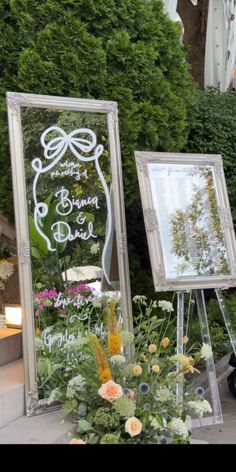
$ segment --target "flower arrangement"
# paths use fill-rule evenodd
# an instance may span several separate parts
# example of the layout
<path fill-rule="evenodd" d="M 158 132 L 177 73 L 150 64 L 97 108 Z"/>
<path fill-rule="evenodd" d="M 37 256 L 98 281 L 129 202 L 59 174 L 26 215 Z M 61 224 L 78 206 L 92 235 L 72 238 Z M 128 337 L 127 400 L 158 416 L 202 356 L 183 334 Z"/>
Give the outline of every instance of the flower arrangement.
<path fill-rule="evenodd" d="M 77 343 L 76 349 L 83 351 L 83 362 L 70 372 L 68 379 L 64 377 L 63 381 L 51 392 L 48 403 L 59 400 L 63 403 L 64 414 L 71 416 L 76 423 L 76 436 L 71 440 L 71 444 L 138 444 L 189 443 L 190 435 L 186 421 L 187 415 L 192 413 L 201 417 L 205 413 L 211 412 L 210 404 L 204 399 L 202 388 L 192 392 L 185 392 L 183 400 L 179 405 L 176 401 L 176 385 L 180 382 L 185 382 L 188 377 L 198 372 L 196 365 L 200 359 L 206 358 L 213 354 L 206 345 L 192 355 L 188 353 L 178 355 L 173 352 L 173 344 L 165 333 L 158 344 L 148 342 L 137 350 L 132 363 L 125 353 L 127 346 L 135 342 L 133 334 L 125 331 L 121 331 L 116 317 L 116 304 L 114 300 L 109 300 L 105 308 L 106 328 L 106 336 L 103 343 L 96 334 L 91 332 L 83 338 L 83 342 Z M 163 304 L 159 307 L 171 315 L 172 308 L 169 303 Z M 70 352 L 69 342 L 67 348 Z M 185 339 L 186 345 L 189 339 Z"/>
<path fill-rule="evenodd" d="M 7 259 L 1 259 L 0 262 L 0 290 L 4 290 L 5 289 L 5 285 L 8 280 L 13 273 L 14 271 L 14 266 L 16 265 L 16 261 L 14 257 L 11 257 Z"/>

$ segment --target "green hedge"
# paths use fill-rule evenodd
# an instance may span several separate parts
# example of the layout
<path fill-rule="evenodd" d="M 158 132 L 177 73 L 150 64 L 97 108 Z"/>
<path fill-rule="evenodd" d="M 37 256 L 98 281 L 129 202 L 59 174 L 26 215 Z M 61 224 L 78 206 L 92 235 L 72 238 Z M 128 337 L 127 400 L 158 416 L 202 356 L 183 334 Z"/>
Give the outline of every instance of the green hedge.
<path fill-rule="evenodd" d="M 5 91 L 11 91 L 112 100 L 118 101 L 124 184 L 132 287 L 135 293 L 146 293 L 153 290 L 138 188 L 134 157 L 134 150 L 173 151 L 180 151 L 186 143 L 195 88 L 189 73 L 185 52 L 180 42 L 180 28 L 178 24 L 171 22 L 163 12 L 163 4 L 160 0 L 2 0 L 0 7 L 1 58 L 0 63 L 0 167 L 3 171 L 0 180 L 0 208 L 9 218 L 13 219 L 12 199 L 6 113 Z"/>
<path fill-rule="evenodd" d="M 219 90 L 211 88 L 203 92 L 199 92 L 197 100 L 193 110 L 193 118 L 191 125 L 188 143 L 186 150 L 187 152 L 217 154 L 221 154 L 223 158 L 223 162 L 233 219 L 236 226 L 236 92 L 220 92 Z"/>

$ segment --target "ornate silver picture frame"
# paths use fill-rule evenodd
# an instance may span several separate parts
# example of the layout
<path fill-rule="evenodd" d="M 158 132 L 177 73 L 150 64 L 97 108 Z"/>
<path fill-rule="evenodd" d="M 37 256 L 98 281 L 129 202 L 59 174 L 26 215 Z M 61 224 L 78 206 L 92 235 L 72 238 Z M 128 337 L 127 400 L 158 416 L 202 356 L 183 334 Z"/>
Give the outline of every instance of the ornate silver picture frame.
<path fill-rule="evenodd" d="M 66 281 L 84 281 L 93 290 L 97 287 L 98 292 L 110 296 L 116 296 L 120 305 L 120 321 L 125 329 L 132 331 L 131 302 L 121 162 L 118 123 L 118 111 L 116 102 L 16 93 L 8 92 L 7 97 L 16 227 L 18 244 L 19 271 L 23 329 L 23 346 L 25 374 L 27 413 L 29 415 L 44 411 L 49 402 L 39 393 L 39 380 L 35 338 L 38 334 L 36 328 L 42 308 L 40 287 L 45 289 L 43 282 L 44 278 L 51 281 L 47 291 L 47 306 L 57 308 L 62 318 L 72 296 L 62 294 L 61 284 Z M 43 341 L 49 346 L 49 338 L 59 346 L 68 340 L 69 330 L 56 336 L 45 329 Z M 81 299 L 73 294 L 77 311 L 70 319 L 71 324 L 78 315 Z M 79 323 L 83 323 L 86 316 L 86 309 L 79 317 Z"/>
<path fill-rule="evenodd" d="M 212 155 L 169 153 L 136 152 L 135 155 L 148 244 L 153 276 L 155 291 L 181 290 L 211 288 L 227 288 L 236 285 L 236 241 L 225 180 L 221 155 Z"/>

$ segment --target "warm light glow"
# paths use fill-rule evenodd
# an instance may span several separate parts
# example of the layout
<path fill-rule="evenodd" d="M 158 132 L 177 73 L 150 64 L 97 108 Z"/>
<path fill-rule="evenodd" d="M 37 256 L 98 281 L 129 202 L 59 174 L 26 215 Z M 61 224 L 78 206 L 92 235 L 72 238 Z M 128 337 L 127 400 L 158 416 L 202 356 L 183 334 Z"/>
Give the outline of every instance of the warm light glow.
<path fill-rule="evenodd" d="M 5 307 L 5 311 L 6 323 L 8 327 L 21 327 L 22 321 L 22 311 L 20 306 L 16 305 L 6 305 Z"/>

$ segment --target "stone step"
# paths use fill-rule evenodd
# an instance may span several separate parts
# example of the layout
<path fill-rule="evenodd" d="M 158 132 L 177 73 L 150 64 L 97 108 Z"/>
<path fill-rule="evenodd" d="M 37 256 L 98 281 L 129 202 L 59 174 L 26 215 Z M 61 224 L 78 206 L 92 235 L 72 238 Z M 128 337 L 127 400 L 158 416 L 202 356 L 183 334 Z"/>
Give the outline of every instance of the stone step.
<path fill-rule="evenodd" d="M 22 332 L 18 329 L 5 328 L 0 330 L 0 367 L 17 360 L 22 357 Z"/>
<path fill-rule="evenodd" d="M 35 416 L 29 417 L 24 417 L 17 420 L 1 429 L 0 430 L 0 444 L 68 444 L 72 436 L 74 436 L 73 431 L 75 427 L 70 421 L 64 420 L 60 410 L 49 412 Z"/>
<path fill-rule="evenodd" d="M 24 374 L 23 365 L 23 361 L 24 360 L 20 359 L 16 361 L 0 367 L 0 429 L 18 418 L 22 417 L 25 413 Z"/>

